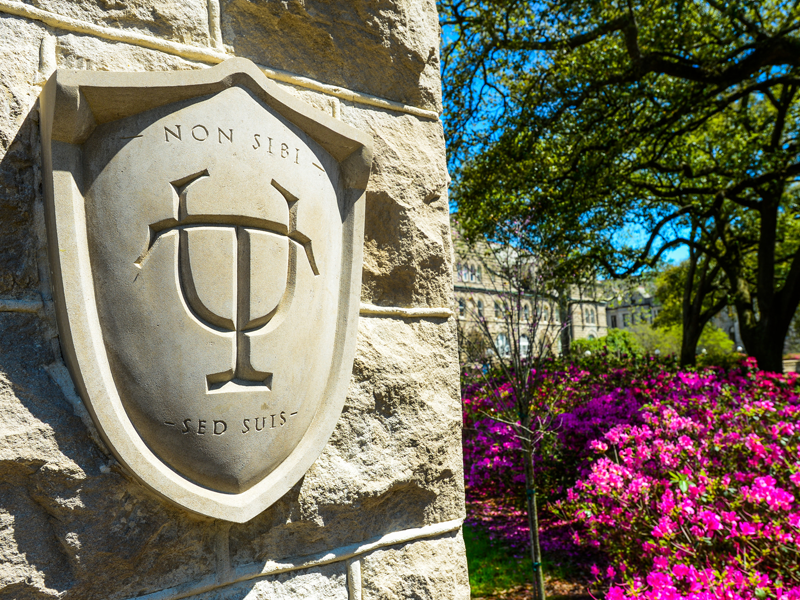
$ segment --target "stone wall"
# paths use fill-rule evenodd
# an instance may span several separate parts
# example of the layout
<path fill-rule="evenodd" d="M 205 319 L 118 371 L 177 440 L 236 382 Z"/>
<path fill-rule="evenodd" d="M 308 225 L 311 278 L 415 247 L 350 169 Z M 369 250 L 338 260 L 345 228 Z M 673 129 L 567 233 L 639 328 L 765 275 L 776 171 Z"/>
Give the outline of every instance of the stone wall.
<path fill-rule="evenodd" d="M 315 0 L 280 2 L 273 0 L 132 0 L 0 0 L 0 599 L 129 599 L 340 598 L 344 599 L 469 598 L 460 521 L 463 515 L 460 413 L 455 327 L 452 315 L 452 274 L 444 141 L 438 114 L 440 107 L 437 16 L 433 0 Z M 234 55 L 248 57 L 292 94 L 373 136 L 375 156 L 367 195 L 362 300 L 357 353 L 345 409 L 325 451 L 299 483 L 278 502 L 245 525 L 201 518 L 175 507 L 148 491 L 121 467 L 102 444 L 61 360 L 52 306 L 45 241 L 37 98 L 43 83 L 55 68 L 134 71 L 206 68 Z"/>

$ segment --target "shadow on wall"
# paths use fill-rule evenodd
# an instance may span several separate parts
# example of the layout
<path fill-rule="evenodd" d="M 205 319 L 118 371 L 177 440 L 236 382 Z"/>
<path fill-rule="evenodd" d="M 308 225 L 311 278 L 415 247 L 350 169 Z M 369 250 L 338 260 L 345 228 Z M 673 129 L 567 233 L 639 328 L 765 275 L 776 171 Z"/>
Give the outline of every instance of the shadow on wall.
<path fill-rule="evenodd" d="M 426 523 L 437 498 L 436 493 L 415 479 L 375 492 L 366 491 L 346 500 L 317 500 L 314 489 L 303 494 L 305 477 L 277 503 L 247 524 L 234 525 L 221 540 L 217 523 L 185 512 L 160 499 L 131 477 L 89 434 L 86 424 L 75 415 L 71 402 L 47 372 L 54 364 L 63 369 L 50 308 L 35 309 L 48 285 L 42 216 L 41 159 L 37 109 L 27 114 L 0 163 L 0 307 L 19 307 L 18 299 L 29 299 L 32 312 L 0 310 L 0 548 L 4 568 L 0 574 L 0 600 L 44 599 L 59 595 L 62 600 L 124 600 L 226 574 L 229 567 L 310 554 Z M 424 403 L 424 397 L 407 383 L 390 394 L 376 396 L 376 419 L 387 428 L 410 406 Z M 345 448 L 361 434 L 368 408 L 349 406 L 331 443 Z M 234 587 L 243 596 L 257 584 L 244 581 Z M 369 382 L 376 374 L 367 368 L 359 377 Z M 213 598 L 227 597 L 225 587 Z M 453 477 L 448 469 L 440 477 Z"/>
<path fill-rule="evenodd" d="M 0 162 L 0 301 L 8 310 L 0 312 L 0 551 L 4 565 L 0 581 L 0 599 L 46 598 L 64 592 L 63 598 L 128 598 L 174 585 L 177 572 L 184 580 L 199 578 L 213 571 L 213 523 L 173 509 L 127 478 L 113 459 L 89 438 L 85 424 L 74 414 L 73 407 L 45 369 L 60 360 L 51 315 L 44 309 L 36 309 L 45 272 L 42 215 L 41 160 L 37 108 L 28 112 Z"/>

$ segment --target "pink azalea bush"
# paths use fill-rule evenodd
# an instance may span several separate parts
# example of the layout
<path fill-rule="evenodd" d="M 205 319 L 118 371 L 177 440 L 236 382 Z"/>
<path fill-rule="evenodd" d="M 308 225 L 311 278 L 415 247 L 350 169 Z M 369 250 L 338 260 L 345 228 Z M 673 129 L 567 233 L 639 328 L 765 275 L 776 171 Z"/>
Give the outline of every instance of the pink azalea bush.
<path fill-rule="evenodd" d="M 543 549 L 551 555 L 577 560 L 587 556 L 586 550 L 578 547 L 571 540 L 568 524 L 547 510 L 547 502 L 563 497 L 581 473 L 588 473 L 588 461 L 595 456 L 590 443 L 618 424 L 639 422 L 639 407 L 648 400 L 646 389 L 639 385 L 649 377 L 660 376 L 666 372 L 663 364 L 647 361 L 635 367 L 608 369 L 585 368 L 553 361 L 531 375 L 539 380 L 533 409 L 538 411 L 553 410 L 551 433 L 540 442 L 535 465 L 539 498 L 543 502 L 540 533 Z M 510 426 L 494 419 L 513 405 L 513 393 L 509 385 L 501 380 L 479 378 L 479 383 L 471 383 L 472 378 L 466 377 L 463 386 L 464 420 L 464 457 L 469 523 L 480 526 L 493 538 L 502 541 L 522 557 L 529 543 L 529 535 L 524 508 L 524 481 L 519 442 Z"/>
<path fill-rule="evenodd" d="M 541 378 L 541 408 L 554 411 L 550 434 L 542 438 L 535 463 L 538 494 L 542 501 L 542 543 L 545 554 L 575 560 L 600 557 L 593 574 L 607 586 L 609 600 L 800 599 L 800 382 L 795 374 L 781 376 L 757 371 L 751 363 L 727 372 L 719 368 L 685 373 L 651 360 L 610 367 L 597 357 L 598 364 L 553 365 L 534 376 Z M 524 487 L 518 444 L 509 427 L 490 418 L 509 398 L 510 390 L 497 383 L 465 386 L 465 469 L 470 522 L 524 553 L 528 533 L 523 508 Z"/>
<path fill-rule="evenodd" d="M 579 479 L 559 506 L 562 517 L 581 525 L 574 541 L 602 549 L 609 559 L 609 567 L 594 572 L 610 581 L 608 600 L 648 599 L 683 600 L 776 598 L 786 600 L 800 599 L 800 454 L 800 406 L 797 377 L 762 373 L 749 366 L 728 373 L 710 368 L 698 373 L 681 372 L 649 381 L 652 399 L 640 408 L 641 424 L 618 424 L 590 444 L 598 456 L 585 476 Z"/>

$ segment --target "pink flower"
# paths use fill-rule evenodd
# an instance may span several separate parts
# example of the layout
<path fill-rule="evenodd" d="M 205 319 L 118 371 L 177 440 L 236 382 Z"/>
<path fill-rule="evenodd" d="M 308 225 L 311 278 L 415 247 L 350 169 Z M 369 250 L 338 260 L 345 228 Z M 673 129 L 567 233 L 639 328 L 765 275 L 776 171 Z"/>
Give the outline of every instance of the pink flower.
<path fill-rule="evenodd" d="M 742 535 L 748 536 L 756 534 L 760 528 L 761 524 L 753 524 L 746 522 L 742 522 L 738 524 L 739 526 L 739 530 Z"/>
<path fill-rule="evenodd" d="M 706 510 L 698 514 L 698 518 L 705 526 L 706 531 L 710 533 L 722 529 L 722 524 L 719 515 L 711 511 Z"/>

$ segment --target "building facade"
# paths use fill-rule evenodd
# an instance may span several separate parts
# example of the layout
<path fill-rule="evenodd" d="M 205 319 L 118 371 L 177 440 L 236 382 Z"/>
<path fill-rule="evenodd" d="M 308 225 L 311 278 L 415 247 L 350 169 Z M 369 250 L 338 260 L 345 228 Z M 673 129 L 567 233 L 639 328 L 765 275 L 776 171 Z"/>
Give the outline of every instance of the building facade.
<path fill-rule="evenodd" d="M 543 287 L 531 293 L 518 295 L 507 283 L 508 278 L 503 276 L 506 254 L 501 249 L 491 248 L 484 244 L 468 245 L 460 238 L 457 228 L 453 227 L 455 260 L 454 271 L 455 311 L 458 321 L 462 362 L 478 359 L 480 355 L 494 352 L 509 353 L 516 342 L 522 355 L 547 351 L 558 354 L 562 352 L 565 340 L 593 339 L 605 336 L 607 332 L 606 303 L 599 298 L 597 286 L 585 288 L 573 284 L 565 293 Z M 535 265 L 531 264 L 527 268 L 535 271 Z M 517 264 L 510 268 L 526 268 Z"/>

